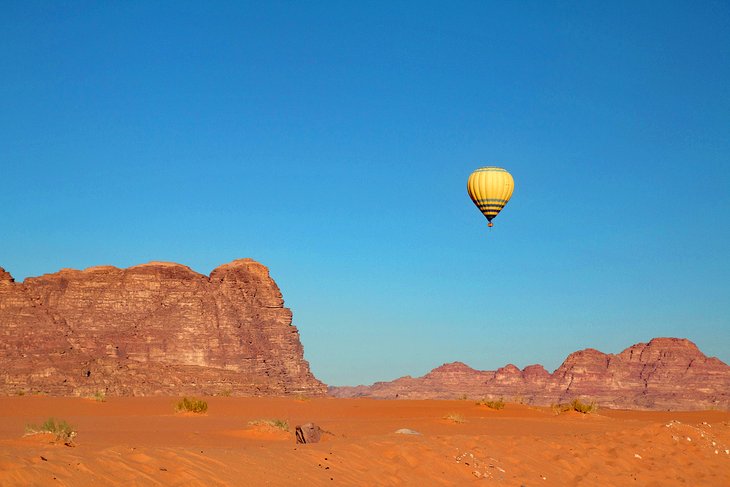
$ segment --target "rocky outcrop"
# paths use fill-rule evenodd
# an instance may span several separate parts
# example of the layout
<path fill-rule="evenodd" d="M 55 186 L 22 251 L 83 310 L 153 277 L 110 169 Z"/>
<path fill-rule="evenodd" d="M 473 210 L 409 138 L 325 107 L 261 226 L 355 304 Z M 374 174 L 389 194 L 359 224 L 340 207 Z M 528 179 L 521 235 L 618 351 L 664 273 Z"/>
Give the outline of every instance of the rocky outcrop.
<path fill-rule="evenodd" d="M 606 354 L 590 349 L 571 354 L 553 374 L 552 391 L 561 394 L 561 399 L 577 396 L 587 396 L 599 398 L 606 405 L 618 406 L 629 405 L 650 409 L 691 409 L 713 407 L 730 408 L 730 367 L 714 357 L 708 358 L 690 340 L 671 338 L 656 338 L 649 342 L 633 345 L 617 355 Z"/>
<path fill-rule="evenodd" d="M 4 268 L 0 267 L 0 283 L 5 282 L 10 283 L 14 282 L 14 279 L 11 274 L 7 272 Z"/>
<path fill-rule="evenodd" d="M 730 367 L 716 358 L 708 358 L 690 340 L 674 338 L 656 338 L 647 343 L 636 344 L 617 354 L 606 354 L 594 349 L 587 349 L 570 354 L 556 371 L 550 374 L 540 365 L 531 365 L 522 370 L 511 364 L 494 371 L 477 371 L 459 362 L 444 365 L 419 378 L 408 377 L 354 388 L 342 387 L 330 387 L 330 395 L 340 397 L 413 398 L 456 398 L 465 396 L 473 398 L 502 398 L 540 405 L 567 402 L 575 398 L 596 402 L 604 407 L 650 409 L 694 409 L 715 408 L 730 409 Z"/>
<path fill-rule="evenodd" d="M 242 259 L 220 266 L 207 277 L 179 264 L 154 262 L 123 269 L 109 266 L 93 267 L 83 271 L 68 269 L 16 283 L 8 273 L 0 270 L 0 370 L 3 380 L 0 391 L 6 393 L 42 393 L 56 395 L 91 395 L 101 392 L 112 395 L 192 394 L 275 395 L 298 394 L 317 395 L 325 392 L 326 387 L 313 376 L 304 358 L 297 328 L 292 325 L 292 312 L 284 306 L 281 293 L 266 267 L 250 259 Z"/>

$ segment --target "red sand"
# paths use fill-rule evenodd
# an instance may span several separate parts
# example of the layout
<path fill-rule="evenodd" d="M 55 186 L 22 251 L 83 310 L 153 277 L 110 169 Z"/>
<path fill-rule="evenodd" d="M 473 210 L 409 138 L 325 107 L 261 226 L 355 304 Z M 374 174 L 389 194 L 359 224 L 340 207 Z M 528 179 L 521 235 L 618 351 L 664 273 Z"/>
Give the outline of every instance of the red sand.
<path fill-rule="evenodd" d="M 504 410 L 491 410 L 472 401 L 383 401 L 364 399 L 206 398 L 210 407 L 205 415 L 174 413 L 175 398 L 110 398 L 105 402 L 76 398 L 26 397 L 0 397 L 0 486 L 57 485 L 201 485 L 446 485 L 567 486 L 571 485 L 662 486 L 675 485 L 730 486 L 730 411 L 673 412 L 599 411 L 593 414 L 565 413 L 556 416 L 550 409 L 508 404 Z M 74 447 L 51 443 L 48 435 L 23 436 L 26 424 L 40 424 L 50 416 L 68 421 L 78 432 Z M 329 432 L 319 444 L 295 445 L 293 426 L 312 421 Z M 259 419 L 284 419 L 291 427 L 288 433 L 274 428 L 248 424 Z M 395 434 L 401 427 L 416 430 L 420 435 Z M 444 419 L 451 414 L 457 421 Z"/>

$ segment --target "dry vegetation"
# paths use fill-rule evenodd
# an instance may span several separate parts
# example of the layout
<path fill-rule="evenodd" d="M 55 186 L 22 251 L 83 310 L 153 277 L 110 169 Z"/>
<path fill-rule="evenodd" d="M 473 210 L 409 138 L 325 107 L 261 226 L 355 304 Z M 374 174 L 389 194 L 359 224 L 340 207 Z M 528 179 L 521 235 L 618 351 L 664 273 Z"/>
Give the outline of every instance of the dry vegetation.
<path fill-rule="evenodd" d="M 491 400 L 483 399 L 476 404 L 480 405 L 487 406 L 488 408 L 497 410 L 504 409 L 505 405 L 505 403 L 501 397 L 499 400 Z"/>
<path fill-rule="evenodd" d="M 284 431 L 289 431 L 289 425 L 287 421 L 282 419 L 259 419 L 257 420 L 253 420 L 249 422 L 249 425 L 256 426 L 266 426 Z"/>
<path fill-rule="evenodd" d="M 450 413 L 442 418 L 455 423 L 462 423 L 466 422 L 465 418 L 460 414 L 456 413 Z"/>
<path fill-rule="evenodd" d="M 40 425 L 26 425 L 25 431 L 27 436 L 28 435 L 47 433 L 55 435 L 56 440 L 70 446 L 77 433 L 76 433 L 75 429 L 64 420 L 57 420 L 53 418 L 50 418 Z"/>
<path fill-rule="evenodd" d="M 575 398 L 572 402 L 568 403 L 555 404 L 551 406 L 552 410 L 557 414 L 569 411 L 574 411 L 585 414 L 595 413 L 598 409 L 598 405 L 593 401 L 589 403 L 584 403 L 579 399 Z"/>
<path fill-rule="evenodd" d="M 207 412 L 208 406 L 207 402 L 201 399 L 185 397 L 177 403 L 176 408 L 176 412 L 182 412 L 203 413 Z"/>

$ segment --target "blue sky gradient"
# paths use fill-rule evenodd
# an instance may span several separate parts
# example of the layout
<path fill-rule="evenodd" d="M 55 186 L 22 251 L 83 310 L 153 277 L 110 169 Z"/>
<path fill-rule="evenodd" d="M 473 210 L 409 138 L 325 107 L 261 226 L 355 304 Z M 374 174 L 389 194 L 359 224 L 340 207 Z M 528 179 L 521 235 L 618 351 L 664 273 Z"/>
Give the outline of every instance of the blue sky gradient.
<path fill-rule="evenodd" d="M 446 361 L 461 360 L 478 369 L 541 363 L 551 371 L 572 351 L 589 347 L 612 353 L 660 335 L 690 338 L 706 353 L 730 363 L 730 5 L 726 2 L 432 2 L 2 2 L 0 42 L 0 264 L 19 279 L 60 270 L 106 264 L 125 267 L 153 260 L 177 261 L 203 273 L 235 258 L 252 257 L 269 267 L 292 311 L 315 376 L 332 385 L 355 384 L 422 374 Z M 482 165 L 499 165 L 514 174 L 515 195 L 490 229 L 465 192 L 468 174 Z"/>

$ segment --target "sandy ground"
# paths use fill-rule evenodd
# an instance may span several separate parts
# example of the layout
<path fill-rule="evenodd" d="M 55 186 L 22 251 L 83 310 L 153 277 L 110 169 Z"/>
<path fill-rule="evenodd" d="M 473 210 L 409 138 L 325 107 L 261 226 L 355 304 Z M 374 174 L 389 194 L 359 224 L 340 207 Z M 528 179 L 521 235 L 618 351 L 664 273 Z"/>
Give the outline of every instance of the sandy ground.
<path fill-rule="evenodd" d="M 730 486 L 730 412 L 646 412 L 601 410 L 593 414 L 565 413 L 557 415 L 549 409 L 510 404 L 503 410 L 493 410 L 470 401 L 382 401 L 366 399 L 206 398 L 210 410 L 204 415 L 174 413 L 175 398 L 109 398 L 103 403 L 89 398 L 0 397 L 0 486 L 162 485 L 166 486 L 257 485 L 391 485 L 620 486 Z M 50 417 L 66 420 L 79 432 L 72 447 L 53 442 L 48 435 L 24 436 L 26 424 L 41 423 Z M 293 426 L 312 421 L 328 432 L 318 444 L 295 445 Z M 291 432 L 249 424 L 260 419 L 284 419 L 291 425 Z M 416 430 L 419 435 L 395 434 L 401 428 Z"/>

